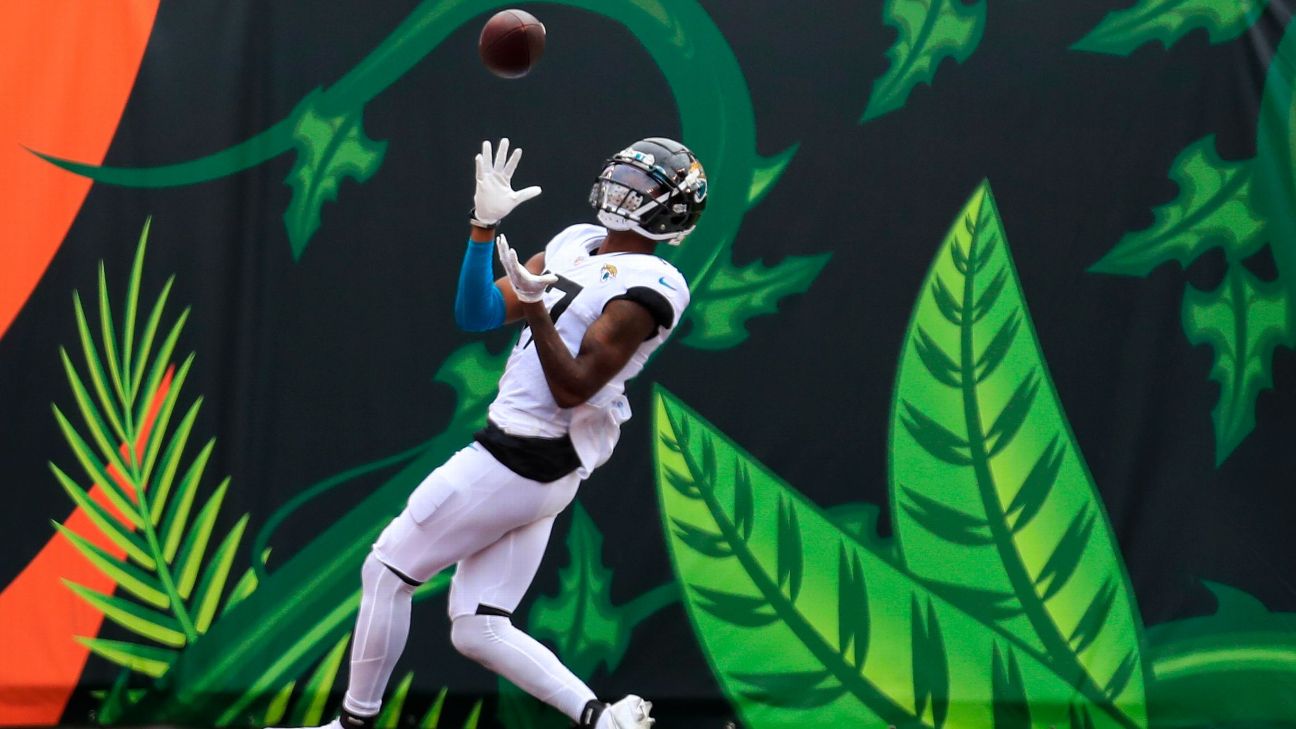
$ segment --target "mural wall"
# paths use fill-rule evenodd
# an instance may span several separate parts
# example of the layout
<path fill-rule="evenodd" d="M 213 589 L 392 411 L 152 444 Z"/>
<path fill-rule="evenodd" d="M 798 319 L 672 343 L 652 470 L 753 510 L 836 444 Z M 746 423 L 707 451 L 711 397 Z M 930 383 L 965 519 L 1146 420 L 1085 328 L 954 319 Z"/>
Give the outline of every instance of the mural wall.
<path fill-rule="evenodd" d="M 508 219 L 509 241 L 528 255 L 568 224 L 592 220 L 586 193 L 605 156 L 646 135 L 679 137 L 706 165 L 712 197 L 698 230 L 668 256 L 690 281 L 693 303 L 670 344 L 629 388 L 634 412 L 617 451 L 560 519 L 538 578 L 515 620 L 550 646 L 602 696 L 646 695 L 663 727 L 1296 727 L 1296 565 L 1290 537 L 1296 498 L 1296 39 L 1281 0 L 1104 0 L 1065 4 L 948 0 L 806 3 L 612 0 L 523 4 L 548 26 L 547 55 L 526 79 L 499 80 L 482 69 L 474 46 L 495 0 L 380 3 L 125 2 L 95 5 L 62 0 L 4 8 L 0 130 L 0 458 L 6 466 L 0 582 L 0 725 L 319 725 L 338 709 L 363 556 L 416 484 L 481 428 L 515 331 L 469 334 L 455 328 L 452 308 L 479 140 L 507 136 L 528 150 L 518 181 L 546 192 Z M 378 721 L 380 726 L 562 728 L 568 720 L 457 654 L 449 644 L 444 573 L 417 590 L 412 637 Z"/>

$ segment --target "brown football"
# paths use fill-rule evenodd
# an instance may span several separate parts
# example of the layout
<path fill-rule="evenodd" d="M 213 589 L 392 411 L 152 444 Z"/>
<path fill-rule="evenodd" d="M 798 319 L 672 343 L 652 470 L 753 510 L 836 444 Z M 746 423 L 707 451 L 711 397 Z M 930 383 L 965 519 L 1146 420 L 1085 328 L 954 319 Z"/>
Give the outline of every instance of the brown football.
<path fill-rule="evenodd" d="M 492 16 L 483 27 L 479 41 L 479 53 L 486 68 L 501 78 L 518 78 L 527 74 L 543 53 L 545 42 L 545 26 L 530 13 L 517 9 L 507 9 L 499 12 Z"/>

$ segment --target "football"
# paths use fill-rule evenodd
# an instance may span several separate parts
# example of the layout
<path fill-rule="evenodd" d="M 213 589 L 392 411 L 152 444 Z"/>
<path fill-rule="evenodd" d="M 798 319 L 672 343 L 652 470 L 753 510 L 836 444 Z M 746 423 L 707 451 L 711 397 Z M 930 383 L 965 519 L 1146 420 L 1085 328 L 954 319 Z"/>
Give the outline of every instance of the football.
<path fill-rule="evenodd" d="M 540 58 L 544 51 L 546 31 L 544 25 L 530 13 L 516 9 L 507 9 L 499 12 L 492 16 L 483 27 L 479 40 L 479 53 L 483 63 L 490 72 L 502 78 L 514 79 L 526 75 Z"/>

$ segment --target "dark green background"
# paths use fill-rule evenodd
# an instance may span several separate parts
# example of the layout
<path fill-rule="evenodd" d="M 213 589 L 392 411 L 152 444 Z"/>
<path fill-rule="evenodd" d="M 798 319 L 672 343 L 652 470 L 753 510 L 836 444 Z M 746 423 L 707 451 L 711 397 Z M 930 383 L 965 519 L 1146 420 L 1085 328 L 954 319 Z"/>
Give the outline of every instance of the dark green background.
<path fill-rule="evenodd" d="M 751 320 L 748 341 L 718 353 L 669 345 L 629 390 L 636 410 L 614 459 L 583 486 L 580 498 L 603 533 L 616 602 L 672 579 L 656 509 L 649 445 L 648 380 L 663 383 L 810 498 L 824 507 L 861 500 L 886 506 L 886 430 L 897 357 L 919 284 L 953 216 L 982 177 L 993 186 L 1038 335 L 1068 417 L 1108 508 L 1146 625 L 1211 612 L 1215 604 L 1198 579 L 1240 587 L 1276 611 L 1296 611 L 1296 567 L 1290 539 L 1296 454 L 1296 356 L 1281 348 L 1273 359 L 1274 387 L 1256 401 L 1256 429 L 1218 470 L 1214 466 L 1212 352 L 1188 345 L 1179 321 L 1185 280 L 1210 290 L 1223 276 L 1223 257 L 1209 254 L 1185 271 L 1166 264 L 1143 280 L 1085 273 L 1125 232 L 1150 226 L 1153 209 L 1178 195 L 1166 172 L 1185 146 L 1212 133 L 1225 160 L 1254 157 L 1256 114 L 1269 56 L 1287 21 L 1272 11 L 1239 40 L 1213 46 L 1197 31 L 1167 50 L 1153 43 L 1122 59 L 1066 50 L 1125 0 L 1059 4 L 990 0 L 985 36 L 968 63 L 942 65 L 932 87 L 916 87 L 904 108 L 863 125 L 857 122 L 895 34 L 881 22 L 881 3 L 703 3 L 734 49 L 750 87 L 762 154 L 802 145 L 781 179 L 745 219 L 734 248 L 736 263 L 831 251 L 832 260 L 806 294 L 784 300 L 779 314 Z M 294 263 L 282 221 L 291 154 L 223 180 L 183 188 L 142 190 L 95 186 L 48 272 L 0 344 L 0 453 L 12 497 L 1 518 L 0 584 L 10 581 L 50 537 L 49 521 L 71 510 L 45 463 L 71 461 L 48 404 L 71 402 L 56 348 L 77 341 L 70 291 L 93 292 L 98 260 L 107 260 L 110 287 L 120 292 L 144 217 L 154 216 L 144 292 L 178 274 L 173 300 L 194 306 L 180 350 L 199 355 L 185 392 L 207 398 L 194 433 L 219 437 L 212 468 L 234 479 L 224 518 L 251 511 L 251 534 L 294 493 L 327 476 L 411 447 L 443 429 L 454 395 L 431 377 L 448 354 L 476 337 L 454 329 L 451 305 L 472 191 L 471 159 L 482 139 L 507 135 L 527 150 L 517 181 L 546 188 L 506 223 L 511 243 L 529 253 L 567 224 L 590 220 L 587 188 L 603 157 L 642 136 L 680 134 L 677 111 L 665 80 L 634 37 L 609 20 L 557 6 L 533 4 L 549 31 L 547 54 L 529 78 L 508 82 L 490 77 L 476 61 L 477 24 L 462 28 L 365 110 L 366 132 L 390 143 L 383 166 L 367 184 L 345 183 L 301 259 Z M 242 141 L 287 115 L 307 91 L 337 80 L 392 30 L 414 3 L 164 2 L 134 90 L 105 164 L 144 167 L 194 158 Z M 618 672 L 592 682 L 601 696 L 636 691 L 659 701 L 659 714 L 691 726 L 729 715 L 680 607 L 673 606 L 641 625 Z M 449 684 L 456 697 L 493 692 L 495 679 L 450 649 L 442 600 L 417 606 L 412 641 L 399 672 L 412 667 L 423 696 Z M 273 568 L 364 495 L 377 478 L 348 485 L 292 516 L 274 537 Z M 531 595 L 556 593 L 565 516 Z M 82 683 L 87 690 L 111 680 L 117 669 L 92 657 Z M 1276 273 L 1264 251 L 1247 264 L 1265 280 Z M 92 702 L 82 693 L 65 718 L 82 722 Z M 508 345 L 509 332 L 485 337 L 493 352 Z"/>

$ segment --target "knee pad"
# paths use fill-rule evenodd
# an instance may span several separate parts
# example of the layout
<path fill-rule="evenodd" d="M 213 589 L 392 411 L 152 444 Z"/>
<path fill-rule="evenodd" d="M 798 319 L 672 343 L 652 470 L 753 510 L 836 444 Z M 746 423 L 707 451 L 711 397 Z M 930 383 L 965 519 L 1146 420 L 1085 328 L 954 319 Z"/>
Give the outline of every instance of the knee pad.
<path fill-rule="evenodd" d="M 411 595 L 418 583 L 414 581 L 380 561 L 374 554 L 370 553 L 364 561 L 361 572 L 362 587 L 366 595 L 376 595 L 381 591 L 385 593 L 390 593 L 394 596 L 403 593 Z M 382 580 L 384 576 L 398 578 Z"/>
<path fill-rule="evenodd" d="M 469 615 L 456 618 L 452 621 L 451 636 L 452 645 L 463 655 L 489 668 L 491 667 L 491 658 L 495 649 L 503 643 L 500 633 L 513 629 L 509 618 L 493 615 Z"/>

